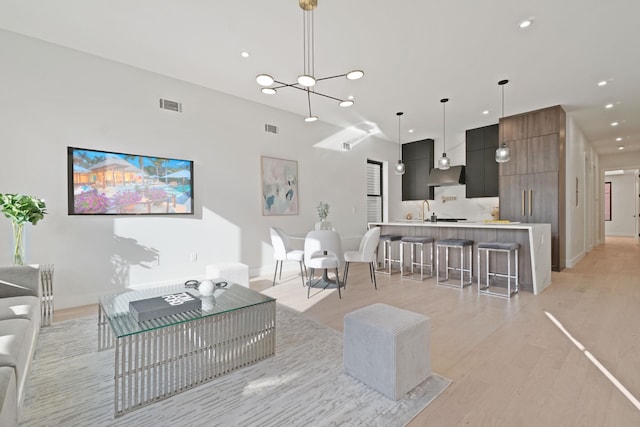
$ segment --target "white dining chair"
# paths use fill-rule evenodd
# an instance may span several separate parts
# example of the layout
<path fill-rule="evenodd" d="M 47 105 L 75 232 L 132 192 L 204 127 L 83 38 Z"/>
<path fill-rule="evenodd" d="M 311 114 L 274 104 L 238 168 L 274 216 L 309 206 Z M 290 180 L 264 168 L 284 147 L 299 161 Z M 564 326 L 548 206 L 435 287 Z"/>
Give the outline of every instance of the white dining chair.
<path fill-rule="evenodd" d="M 328 230 L 315 230 L 309 232 L 305 238 L 304 251 L 304 259 L 305 265 L 309 268 L 308 279 L 308 299 L 310 296 L 310 290 L 312 286 L 322 285 L 323 281 L 325 288 L 334 283 L 334 280 L 329 279 L 328 274 L 328 270 L 334 270 L 335 276 L 335 282 L 338 290 L 339 298 L 341 298 L 341 287 L 339 270 L 341 265 L 343 256 L 341 240 L 339 235 L 336 231 Z M 323 276 L 314 282 L 313 281 L 315 270 L 323 270 Z"/>
<path fill-rule="evenodd" d="M 276 277 L 278 273 L 278 265 L 280 268 L 279 280 L 281 280 L 283 261 L 295 261 L 299 263 L 303 286 L 305 286 L 305 274 L 306 268 L 304 264 L 304 252 L 301 250 L 297 250 L 291 249 L 290 241 L 289 238 L 284 231 L 276 227 L 271 227 L 270 232 L 272 245 L 274 249 L 274 259 L 276 260 L 276 264 L 272 286 L 275 286 L 276 282 Z"/>
<path fill-rule="evenodd" d="M 376 290 L 377 290 L 375 271 L 376 251 L 378 246 L 380 235 L 380 227 L 374 227 L 367 231 L 361 240 L 358 251 L 346 251 L 344 254 L 345 267 L 343 277 L 343 283 L 346 290 L 346 287 L 350 263 L 369 263 L 370 279 Z"/>

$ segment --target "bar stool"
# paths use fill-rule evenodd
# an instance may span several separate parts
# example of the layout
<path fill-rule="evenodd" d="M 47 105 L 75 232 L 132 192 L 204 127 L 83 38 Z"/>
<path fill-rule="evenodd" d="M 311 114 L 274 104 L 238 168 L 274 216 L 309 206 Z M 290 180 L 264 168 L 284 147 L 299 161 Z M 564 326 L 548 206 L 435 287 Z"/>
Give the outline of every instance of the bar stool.
<path fill-rule="evenodd" d="M 509 298 L 518 292 L 518 252 L 520 244 L 511 242 L 479 242 L 478 247 L 478 292 L 491 295 L 505 298 Z M 490 271 L 489 261 L 491 252 L 498 254 L 503 253 L 507 254 L 507 274 Z M 490 276 L 499 277 L 507 278 L 507 293 L 494 291 L 490 287 Z M 485 252 L 485 276 L 486 284 L 483 288 L 481 277 L 481 251 Z M 511 260 L 513 254 L 515 269 L 515 275 L 511 274 Z M 513 291 L 511 285 L 513 280 L 514 286 Z"/>
<path fill-rule="evenodd" d="M 472 257 L 473 241 L 465 239 L 444 239 L 436 241 L 436 284 L 439 285 L 461 288 L 472 284 Z M 451 267 L 449 264 L 449 251 L 451 248 L 456 249 L 460 249 L 460 267 Z M 445 279 L 440 282 L 440 248 L 445 248 Z M 460 286 L 449 282 L 449 270 L 460 271 Z M 465 250 L 467 251 L 468 267 L 465 269 Z M 468 281 L 463 280 L 466 272 L 469 276 Z"/>
<path fill-rule="evenodd" d="M 407 236 L 401 238 L 400 245 L 400 252 L 401 276 L 416 280 L 418 280 L 414 273 L 414 267 L 420 266 L 420 280 L 424 280 L 424 266 L 431 268 L 429 277 L 433 277 L 433 254 L 434 256 L 433 246 L 434 238 L 430 237 L 413 237 Z M 405 258 L 404 251 L 405 245 L 409 245 L 410 257 L 409 272 L 405 274 Z M 425 263 L 425 245 L 429 245 L 429 263 Z M 416 257 L 418 248 L 420 251 L 420 262 L 416 262 Z"/>
<path fill-rule="evenodd" d="M 383 249 L 383 264 L 382 269 L 376 269 L 375 272 L 385 274 L 392 274 L 392 264 L 396 263 L 400 264 L 401 260 L 398 258 L 394 259 L 392 256 L 393 243 L 396 242 L 398 243 L 398 248 L 402 236 L 398 235 L 386 234 L 388 235 L 381 235 L 379 241 L 382 245 Z M 388 263 L 388 271 L 386 270 Z M 401 264 L 400 267 L 401 270 Z"/>

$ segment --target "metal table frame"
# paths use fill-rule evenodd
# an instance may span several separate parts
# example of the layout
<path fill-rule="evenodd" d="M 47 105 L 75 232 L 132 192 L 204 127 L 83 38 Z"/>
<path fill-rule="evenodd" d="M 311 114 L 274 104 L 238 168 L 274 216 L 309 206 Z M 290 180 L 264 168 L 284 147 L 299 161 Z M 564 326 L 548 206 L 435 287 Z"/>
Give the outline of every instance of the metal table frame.
<path fill-rule="evenodd" d="M 121 308 L 133 300 L 183 291 L 184 287 L 168 287 L 142 291 L 136 291 L 100 298 L 98 321 L 100 351 L 115 346 L 114 365 L 114 416 L 117 417 L 144 406 L 162 400 L 245 366 L 253 364 L 275 354 L 275 300 L 234 283 L 228 289 L 216 290 L 215 297 L 202 297 L 203 309 L 146 322 L 135 322 L 128 310 L 123 312 Z M 120 298 L 118 313 L 113 312 L 115 299 Z"/>

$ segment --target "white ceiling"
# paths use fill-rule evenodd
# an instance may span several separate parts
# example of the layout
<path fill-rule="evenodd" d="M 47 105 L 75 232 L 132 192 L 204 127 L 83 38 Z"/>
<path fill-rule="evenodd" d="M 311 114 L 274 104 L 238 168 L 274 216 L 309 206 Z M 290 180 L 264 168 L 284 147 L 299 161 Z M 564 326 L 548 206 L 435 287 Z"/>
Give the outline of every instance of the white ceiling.
<path fill-rule="evenodd" d="M 465 130 L 498 122 L 501 112 L 501 93 L 497 81 L 507 78 L 511 81 L 505 88 L 505 116 L 560 104 L 570 113 L 600 154 L 617 152 L 616 137 L 622 137 L 627 151 L 640 149 L 640 0 L 626 0 L 319 0 L 315 15 L 315 77 L 330 76 L 361 68 L 366 73 L 362 80 L 337 79 L 318 83 L 317 90 L 341 99 L 353 94 L 356 104 L 348 109 L 339 108 L 335 102 L 318 96 L 312 97 L 312 111 L 322 120 L 344 127 L 379 127 L 383 138 L 398 141 L 397 111 L 402 111 L 402 142 L 430 137 L 440 141 L 443 129 L 441 98 L 447 97 L 447 135 L 462 134 Z M 0 28 L 23 34 L 217 90 L 298 114 L 302 119 L 308 111 L 305 93 L 286 87 L 273 96 L 261 94 L 254 77 L 265 72 L 284 82 L 294 82 L 303 67 L 302 36 L 302 13 L 297 0 L 135 0 L 0 0 Z M 533 25 L 524 30 L 517 27 L 521 19 L 535 17 Z M 250 51 L 250 58 L 241 58 L 240 51 Z M 601 88 L 596 84 L 603 79 L 610 83 Z M 614 103 L 614 108 L 604 109 L 606 103 Z M 616 128 L 609 125 L 614 121 L 621 123 Z"/>

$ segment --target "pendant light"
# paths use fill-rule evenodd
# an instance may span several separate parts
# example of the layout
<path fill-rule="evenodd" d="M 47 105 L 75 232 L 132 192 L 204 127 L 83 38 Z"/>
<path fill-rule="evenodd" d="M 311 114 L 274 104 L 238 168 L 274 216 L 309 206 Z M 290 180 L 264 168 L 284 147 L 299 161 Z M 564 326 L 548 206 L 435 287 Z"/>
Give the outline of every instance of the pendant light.
<path fill-rule="evenodd" d="M 438 161 L 439 169 L 446 170 L 450 168 L 451 162 L 446 153 L 446 120 L 445 105 L 449 100 L 448 98 L 444 98 L 440 100 L 443 106 L 443 152 L 442 156 Z"/>
<path fill-rule="evenodd" d="M 395 167 L 395 173 L 398 175 L 403 175 L 405 172 L 405 165 L 402 161 L 402 152 L 401 133 L 401 129 L 400 125 L 401 117 L 403 114 L 403 112 L 397 112 L 396 114 L 398 118 L 398 140 L 399 152 L 398 161 Z"/>
<path fill-rule="evenodd" d="M 495 158 L 496 162 L 501 163 L 506 162 L 510 160 L 510 148 L 503 142 L 496 151 Z M 502 80 L 497 83 L 502 87 L 502 118 L 504 118 L 504 86 L 510 81 L 506 80 Z"/>

